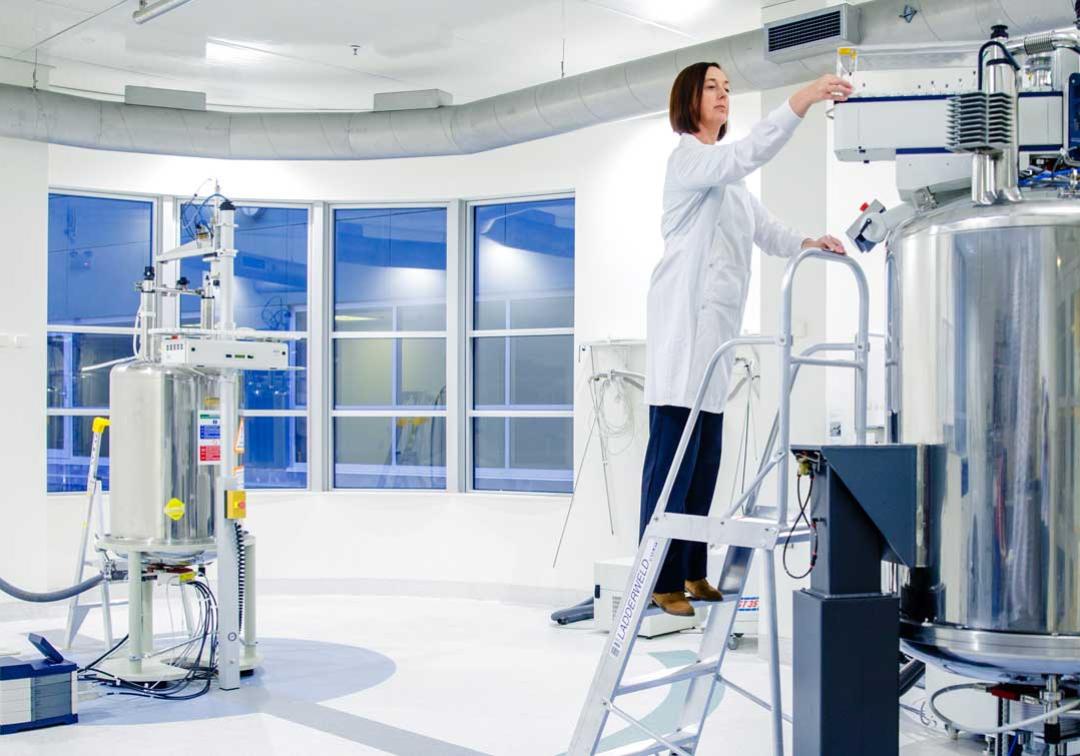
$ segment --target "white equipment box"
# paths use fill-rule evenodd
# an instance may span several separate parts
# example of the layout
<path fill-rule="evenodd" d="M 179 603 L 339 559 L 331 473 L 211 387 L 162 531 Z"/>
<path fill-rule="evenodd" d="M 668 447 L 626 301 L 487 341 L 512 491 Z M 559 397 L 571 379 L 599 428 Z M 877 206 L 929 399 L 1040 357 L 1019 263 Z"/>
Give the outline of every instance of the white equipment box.
<path fill-rule="evenodd" d="M 207 368 L 229 368 L 249 370 L 284 370 L 289 368 L 289 357 L 287 344 L 265 341 L 232 341 L 186 338 L 175 338 L 161 342 L 161 359 L 164 364 L 182 365 Z"/>
<path fill-rule="evenodd" d="M 946 148 L 948 103 L 951 96 L 943 94 L 853 97 L 846 101 L 837 103 L 833 112 L 834 126 L 833 134 L 835 154 L 840 161 L 863 161 L 894 160 L 903 155 L 952 155 Z M 1019 94 L 1018 129 L 1021 152 L 1056 152 L 1060 149 L 1064 125 L 1061 92 L 1028 92 Z M 970 158 L 962 163 L 970 174 Z"/>
<path fill-rule="evenodd" d="M 597 629 L 610 633 L 629 574 L 634 557 L 626 557 L 595 562 L 594 567 L 594 616 Z M 708 604 L 704 602 L 695 602 L 695 617 L 679 617 L 667 614 L 653 607 L 643 618 L 639 637 L 650 638 L 665 634 L 678 632 L 704 624 L 708 614 Z M 740 603 L 733 631 L 734 636 L 756 636 L 758 631 L 759 599 L 752 580 L 756 577 L 752 570 L 751 579 Z M 732 648 L 737 644 L 736 640 L 731 642 Z"/>

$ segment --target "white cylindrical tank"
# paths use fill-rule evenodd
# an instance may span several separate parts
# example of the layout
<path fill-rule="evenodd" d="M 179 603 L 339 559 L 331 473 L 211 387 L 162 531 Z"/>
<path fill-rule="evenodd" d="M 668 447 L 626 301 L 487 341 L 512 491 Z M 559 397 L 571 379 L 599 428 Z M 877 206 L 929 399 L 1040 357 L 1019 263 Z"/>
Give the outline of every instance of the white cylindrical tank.
<path fill-rule="evenodd" d="M 218 377 L 185 367 L 138 361 L 114 367 L 110 374 L 111 424 L 109 532 L 104 540 L 107 547 L 121 552 L 135 550 L 170 560 L 200 560 L 213 551 L 215 540 L 214 511 L 219 465 L 215 463 L 215 439 L 219 422 Z"/>

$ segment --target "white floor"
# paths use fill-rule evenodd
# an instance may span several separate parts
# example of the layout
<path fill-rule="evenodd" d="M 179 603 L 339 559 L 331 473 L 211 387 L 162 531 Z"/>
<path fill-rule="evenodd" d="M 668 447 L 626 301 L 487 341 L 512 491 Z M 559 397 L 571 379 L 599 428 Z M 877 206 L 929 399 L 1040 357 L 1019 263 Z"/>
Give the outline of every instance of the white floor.
<path fill-rule="evenodd" d="M 215 691 L 192 702 L 164 702 L 112 696 L 83 703 L 80 724 L 0 737 L 0 755 L 98 754 L 151 751 L 155 754 L 361 754 L 390 752 L 408 754 L 559 754 L 565 750 L 605 638 L 585 623 L 559 628 L 547 619 L 551 609 L 462 599 L 261 595 L 258 624 L 266 666 L 237 692 Z M 730 692 L 709 719 L 699 754 L 771 755 L 767 713 Z M 901 714 L 901 756 L 934 756 L 983 751 L 975 742 L 954 743 L 919 724 L 913 715 Z M 640 642 L 631 668 L 639 672 L 687 661 L 696 643 L 692 633 Z M 751 642 L 730 655 L 726 673 L 736 683 L 764 697 L 767 693 L 766 668 Z M 29 647 L 20 639 L 25 632 L 57 629 L 60 621 L 40 619 L 0 623 L 0 648 Z M 627 701 L 627 709 L 658 721 L 674 715 L 674 704 L 654 690 Z M 100 637 L 100 623 L 88 619 L 80 660 L 88 661 L 92 636 Z M 640 739 L 614 721 L 607 730 L 612 738 Z M 164 603 L 157 608 L 158 630 L 168 629 L 168 616 Z M 117 626 L 124 627 L 123 611 L 117 611 Z"/>

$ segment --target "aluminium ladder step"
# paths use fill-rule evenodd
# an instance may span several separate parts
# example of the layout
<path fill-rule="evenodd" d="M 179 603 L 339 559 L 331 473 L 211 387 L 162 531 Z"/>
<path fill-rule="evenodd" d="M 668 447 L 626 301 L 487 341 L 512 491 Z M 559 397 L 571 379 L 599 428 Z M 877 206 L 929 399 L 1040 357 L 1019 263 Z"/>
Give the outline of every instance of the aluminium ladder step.
<path fill-rule="evenodd" d="M 669 746 L 654 739 L 650 738 L 597 753 L 597 756 L 650 756 L 663 753 L 670 750 Z M 695 747 L 699 737 L 696 727 L 690 727 L 686 731 L 664 737 L 670 744 L 691 750 Z"/>
<path fill-rule="evenodd" d="M 712 674 L 717 674 L 723 655 L 718 655 L 677 668 L 666 668 L 638 676 L 620 684 L 613 693 L 615 697 L 659 687 L 670 685 L 681 681 Z"/>

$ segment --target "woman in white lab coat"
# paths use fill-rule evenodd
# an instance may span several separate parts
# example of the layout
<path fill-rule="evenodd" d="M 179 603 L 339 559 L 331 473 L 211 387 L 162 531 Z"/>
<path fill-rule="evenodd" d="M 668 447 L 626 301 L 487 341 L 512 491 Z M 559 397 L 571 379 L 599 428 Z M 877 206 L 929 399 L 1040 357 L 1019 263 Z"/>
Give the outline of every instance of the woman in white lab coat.
<path fill-rule="evenodd" d="M 655 509 L 708 360 L 722 343 L 739 334 L 746 302 L 754 244 L 770 255 L 790 257 L 802 249 L 816 247 L 844 254 L 842 243 L 830 235 L 815 239 L 796 233 L 775 219 L 747 189 L 743 179 L 777 155 L 814 102 L 845 99 L 852 86 L 837 76 L 824 76 L 798 91 L 755 126 L 747 137 L 731 143 L 721 143 L 727 128 L 730 92 L 729 79 L 718 64 L 702 62 L 687 67 L 676 77 L 671 94 L 669 114 L 672 127 L 682 137 L 668 160 L 663 197 L 662 233 L 665 241 L 664 255 L 652 274 L 647 309 L 646 403 L 650 406 L 650 433 L 642 479 L 641 528 L 642 535 Z M 734 357 L 730 352 L 717 366 L 667 507 L 668 512 L 704 515 L 709 511 L 719 469 L 724 409 Z M 654 590 L 653 601 L 668 613 L 689 617 L 694 611 L 687 598 L 718 601 L 722 595 L 706 581 L 706 544 L 673 540 Z"/>

